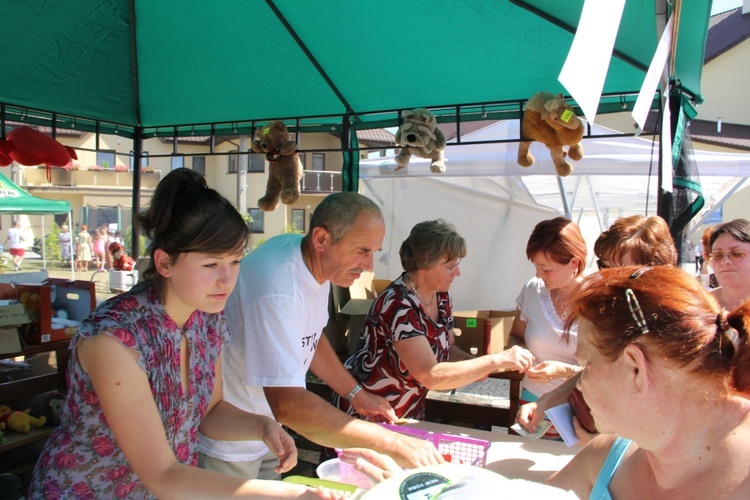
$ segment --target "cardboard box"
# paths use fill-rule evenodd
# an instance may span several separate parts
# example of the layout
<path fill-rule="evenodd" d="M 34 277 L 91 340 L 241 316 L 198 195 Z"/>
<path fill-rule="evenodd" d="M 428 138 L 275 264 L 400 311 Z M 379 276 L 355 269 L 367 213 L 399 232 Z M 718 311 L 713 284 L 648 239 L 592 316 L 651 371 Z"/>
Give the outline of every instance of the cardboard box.
<path fill-rule="evenodd" d="M 32 327 L 23 339 L 30 344 L 40 344 L 64 340 L 73 336 L 78 326 L 58 327 L 53 327 L 52 320 L 57 311 L 65 311 L 68 320 L 74 322 L 80 322 L 96 307 L 95 282 L 81 280 L 73 281 L 62 279 L 50 278 L 42 284 L 19 284 L 14 287 L 16 298 L 23 303 L 27 299 L 27 309 L 33 320 Z"/>
<path fill-rule="evenodd" d="M 31 319 L 23 305 L 19 303 L 14 303 L 0 306 L 0 354 L 16 353 L 22 350 L 21 335 L 25 334 L 31 322 Z"/>
<path fill-rule="evenodd" d="M 489 352 L 492 353 L 504 350 L 507 343 L 515 311 L 504 311 L 483 310 L 479 311 L 454 311 L 454 329 L 456 334 L 455 341 L 456 345 L 465 351 L 473 354 L 476 348 L 476 355 L 483 355 L 488 353 L 485 342 L 484 320 L 489 320 L 490 326 Z"/>
<path fill-rule="evenodd" d="M 377 295 L 373 287 L 374 273 L 370 272 L 364 272 L 349 288 L 349 294 L 350 298 L 340 310 L 340 313 L 349 316 L 349 326 L 347 335 L 348 339 L 348 350 L 350 355 L 355 353 L 357 348 L 363 327 L 365 318 L 371 306 L 373 301 Z"/>

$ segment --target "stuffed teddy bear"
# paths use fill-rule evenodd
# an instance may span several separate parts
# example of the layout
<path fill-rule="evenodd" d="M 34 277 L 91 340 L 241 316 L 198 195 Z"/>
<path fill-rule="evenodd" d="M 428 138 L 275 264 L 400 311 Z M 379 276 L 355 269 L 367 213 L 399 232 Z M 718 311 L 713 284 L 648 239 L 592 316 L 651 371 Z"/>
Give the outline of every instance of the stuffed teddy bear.
<path fill-rule="evenodd" d="M 419 157 L 432 160 L 430 167 L 432 173 L 444 173 L 446 169 L 443 152 L 446 146 L 446 140 L 442 132 L 437 126 L 437 122 L 434 116 L 429 110 L 422 108 L 403 111 L 404 121 L 398 129 L 395 138 L 396 146 L 403 146 L 395 159 L 398 166 L 395 170 L 400 170 L 408 165 L 412 153 Z"/>
<path fill-rule="evenodd" d="M 519 145 L 517 163 L 525 168 L 533 165 L 535 159 L 529 150 L 532 141 L 542 142 L 549 150 L 558 175 L 567 176 L 572 172 L 573 166 L 565 160 L 566 155 L 576 161 L 582 159 L 584 154 L 581 142 L 584 132 L 583 124 L 563 98 L 562 94 L 554 95 L 548 92 L 538 92 L 527 101 L 522 122 L 521 134 L 522 140 Z M 567 152 L 563 146 L 570 146 Z"/>
<path fill-rule="evenodd" d="M 256 130 L 255 136 L 250 148 L 257 153 L 264 153 L 269 164 L 269 172 L 265 195 L 257 201 L 260 209 L 267 212 L 274 211 L 278 205 L 279 201 L 287 205 L 292 205 L 297 202 L 300 194 L 300 183 L 303 173 L 302 164 L 296 151 L 298 146 L 295 141 L 289 140 L 289 133 L 286 126 L 280 121 L 274 121 L 269 124 Z"/>
<path fill-rule="evenodd" d="M 46 418 L 44 416 L 37 418 L 30 415 L 30 409 L 23 411 L 14 411 L 9 407 L 5 405 L 0 405 L 0 431 L 6 427 L 17 432 L 26 433 L 30 431 L 31 427 L 42 427 L 46 422 Z"/>

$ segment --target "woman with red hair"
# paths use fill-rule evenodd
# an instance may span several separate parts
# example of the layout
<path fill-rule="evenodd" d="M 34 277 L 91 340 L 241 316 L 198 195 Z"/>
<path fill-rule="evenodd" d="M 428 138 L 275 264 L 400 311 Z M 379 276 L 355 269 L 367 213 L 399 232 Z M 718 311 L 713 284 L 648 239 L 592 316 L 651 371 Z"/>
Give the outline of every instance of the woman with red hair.
<path fill-rule="evenodd" d="M 674 266 L 608 268 L 585 279 L 573 295 L 566 326 L 578 324 L 576 357 L 584 369 L 578 384 L 602 433 L 581 450 L 568 465 L 547 481 L 554 486 L 572 490 L 581 498 L 750 498 L 750 470 L 747 459 L 750 455 L 750 302 L 745 302 L 732 312 L 725 311 L 693 276 Z"/>

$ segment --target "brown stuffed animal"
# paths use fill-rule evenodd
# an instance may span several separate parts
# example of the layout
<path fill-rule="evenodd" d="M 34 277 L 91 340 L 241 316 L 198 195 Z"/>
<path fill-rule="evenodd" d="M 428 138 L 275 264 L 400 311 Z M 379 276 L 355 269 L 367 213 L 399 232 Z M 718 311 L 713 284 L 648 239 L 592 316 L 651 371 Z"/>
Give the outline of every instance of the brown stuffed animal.
<path fill-rule="evenodd" d="M 521 133 L 522 139 L 527 139 L 519 143 L 517 163 L 525 168 L 533 165 L 535 159 L 529 150 L 532 141 L 542 142 L 549 150 L 558 175 L 567 176 L 572 172 L 573 166 L 565 160 L 566 155 L 576 161 L 582 159 L 584 154 L 581 142 L 584 132 L 584 126 L 563 98 L 562 94 L 554 95 L 548 92 L 537 92 L 527 102 L 522 123 Z M 562 146 L 569 146 L 567 153 Z"/>
<path fill-rule="evenodd" d="M 446 140 L 443 133 L 437 126 L 437 122 L 434 116 L 429 110 L 422 108 L 411 109 L 403 112 L 404 121 L 398 129 L 395 138 L 396 144 L 402 147 L 395 159 L 398 166 L 395 170 L 400 170 L 408 165 L 412 153 L 419 157 L 431 160 L 430 170 L 434 173 L 444 173 L 446 169 L 443 152 L 446 146 Z"/>
<path fill-rule="evenodd" d="M 300 183 L 303 173 L 302 165 L 298 155 L 296 142 L 289 140 L 289 134 L 285 125 L 280 121 L 275 121 L 265 126 L 257 129 L 251 145 L 252 150 L 257 153 L 264 153 L 269 164 L 269 172 L 265 195 L 257 201 L 260 209 L 267 212 L 274 211 L 278 205 L 279 201 L 287 205 L 292 205 L 297 202 L 300 194 Z"/>

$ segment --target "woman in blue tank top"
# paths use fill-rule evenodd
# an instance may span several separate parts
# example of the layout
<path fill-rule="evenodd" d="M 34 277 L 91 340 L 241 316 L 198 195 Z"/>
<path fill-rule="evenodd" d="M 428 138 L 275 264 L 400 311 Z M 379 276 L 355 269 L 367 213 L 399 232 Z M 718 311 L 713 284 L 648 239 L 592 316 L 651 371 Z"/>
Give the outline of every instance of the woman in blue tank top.
<path fill-rule="evenodd" d="M 577 360 L 585 369 L 578 385 L 591 409 L 597 428 L 602 434 L 582 449 L 567 466 L 547 480 L 552 485 L 572 490 L 581 498 L 750 498 L 750 300 L 731 312 L 725 312 L 692 275 L 670 265 L 644 268 L 630 267 L 606 269 L 585 279 L 572 297 L 568 324 L 578 321 Z"/>

